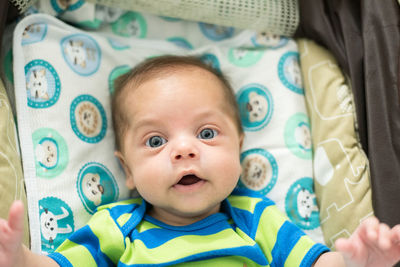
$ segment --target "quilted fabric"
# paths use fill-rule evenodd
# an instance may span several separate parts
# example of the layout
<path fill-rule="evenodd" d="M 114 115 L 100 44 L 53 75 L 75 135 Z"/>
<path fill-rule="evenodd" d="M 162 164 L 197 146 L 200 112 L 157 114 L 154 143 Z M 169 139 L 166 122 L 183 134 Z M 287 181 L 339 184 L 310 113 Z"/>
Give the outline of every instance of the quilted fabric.
<path fill-rule="evenodd" d="M 332 247 L 336 239 L 340 237 L 349 237 L 362 220 L 373 214 L 368 160 L 359 143 L 357 135 L 352 92 L 336 61 L 328 50 L 309 40 L 303 39 L 298 41 L 301 63 L 301 68 L 304 75 L 304 87 L 312 130 L 312 137 L 314 145 L 313 164 L 315 183 L 315 191 L 320 209 L 320 216 L 324 237 L 327 245 Z"/>

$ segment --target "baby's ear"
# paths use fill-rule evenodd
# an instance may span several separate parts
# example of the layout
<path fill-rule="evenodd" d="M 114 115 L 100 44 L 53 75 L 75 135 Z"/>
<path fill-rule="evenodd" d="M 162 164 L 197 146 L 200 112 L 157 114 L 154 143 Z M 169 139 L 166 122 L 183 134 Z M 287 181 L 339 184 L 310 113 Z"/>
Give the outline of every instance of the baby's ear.
<path fill-rule="evenodd" d="M 244 135 L 242 132 L 239 137 L 239 141 L 240 149 L 241 150 L 243 146 L 244 136 Z"/>
<path fill-rule="evenodd" d="M 132 173 L 129 167 L 126 163 L 123 154 L 119 151 L 115 151 L 114 154 L 119 160 L 121 165 L 122 165 L 126 178 L 126 186 L 131 190 L 135 189 Z"/>

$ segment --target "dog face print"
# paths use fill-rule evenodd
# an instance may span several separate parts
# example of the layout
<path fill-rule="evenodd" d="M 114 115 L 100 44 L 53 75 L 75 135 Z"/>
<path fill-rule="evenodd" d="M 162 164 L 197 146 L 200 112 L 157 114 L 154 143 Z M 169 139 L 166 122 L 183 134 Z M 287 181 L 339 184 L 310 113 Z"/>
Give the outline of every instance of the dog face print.
<path fill-rule="evenodd" d="M 78 122 L 78 126 L 82 133 L 83 133 L 87 136 L 94 136 L 98 134 L 101 121 L 100 115 L 98 111 L 94 105 L 92 103 L 88 102 L 84 102 L 79 105 L 77 112 Z"/>
<path fill-rule="evenodd" d="M 302 86 L 302 81 L 301 70 L 299 66 L 299 64 L 297 60 L 291 60 L 290 64 L 286 64 L 285 67 L 285 72 L 290 80 L 293 84 L 295 86 L 301 88 Z"/>
<path fill-rule="evenodd" d="M 249 95 L 249 101 L 247 104 L 247 109 L 250 123 L 251 122 L 255 122 L 263 120 L 267 114 L 268 110 L 268 104 L 267 100 L 256 92 L 251 92 Z"/>
<path fill-rule="evenodd" d="M 100 175 L 96 173 L 88 173 L 83 177 L 82 182 L 82 190 L 84 195 L 97 206 L 101 204 L 102 196 L 104 193 L 104 187 L 101 185 L 100 180 Z"/>
<path fill-rule="evenodd" d="M 87 56 L 85 51 L 84 44 L 82 41 L 76 40 L 69 40 L 69 41 L 66 45 L 65 50 L 65 54 L 74 65 L 78 65 L 82 67 L 83 68 L 85 68 L 87 64 Z"/>
<path fill-rule="evenodd" d="M 139 35 L 140 31 L 140 25 L 138 21 L 134 18 L 133 19 L 129 21 L 126 25 L 124 29 L 124 34 L 128 35 L 129 36 L 135 36 Z"/>
<path fill-rule="evenodd" d="M 56 143 L 52 140 L 48 138 L 48 139 L 44 140 L 37 145 L 36 148 L 35 152 L 36 156 L 36 160 L 39 161 L 42 166 L 47 169 L 50 169 L 56 166 L 58 161 L 58 148 Z"/>
<path fill-rule="evenodd" d="M 297 199 L 297 206 L 300 216 L 306 220 L 309 220 L 313 211 L 318 211 L 318 209 L 315 203 L 315 194 L 311 193 L 307 190 L 307 189 L 303 188 L 298 192 Z"/>
<path fill-rule="evenodd" d="M 22 36 L 22 38 L 29 38 L 31 34 L 34 34 L 41 31 L 41 27 L 37 24 L 30 24 L 32 25 L 28 25 L 24 30 Z"/>
<path fill-rule="evenodd" d="M 257 44 L 271 47 L 275 47 L 280 45 L 281 39 L 279 35 L 266 33 L 267 32 L 261 32 L 257 34 L 256 39 Z"/>
<path fill-rule="evenodd" d="M 51 245 L 57 237 L 58 234 L 63 234 L 70 233 L 72 232 L 72 228 L 71 226 L 67 224 L 67 226 L 63 228 L 60 228 L 58 222 L 62 220 L 70 215 L 68 211 L 63 207 L 61 207 L 62 213 L 60 214 L 55 214 L 48 209 L 43 207 L 39 208 L 43 210 L 40 216 L 40 220 L 41 232 L 43 236 L 49 243 Z"/>
<path fill-rule="evenodd" d="M 266 159 L 259 155 L 254 154 L 254 155 L 248 157 L 244 160 L 242 164 L 243 170 L 242 175 L 242 179 L 246 185 L 250 188 L 254 190 L 259 190 L 265 187 L 268 179 L 267 179 L 269 168 L 268 164 L 266 161 Z"/>
<path fill-rule="evenodd" d="M 39 100 L 47 100 L 49 99 L 48 90 L 48 85 L 46 75 L 46 69 L 42 68 L 42 69 L 37 68 L 39 69 L 32 70 L 27 84 L 27 88 L 30 92 L 30 96 L 32 99 Z"/>
<path fill-rule="evenodd" d="M 100 5 L 96 5 L 96 18 L 104 22 L 109 23 L 115 22 L 124 12 L 124 10 L 117 8 Z"/>
<path fill-rule="evenodd" d="M 305 123 L 301 123 L 298 127 L 297 126 L 294 133 L 297 144 L 299 144 L 300 148 L 306 151 L 307 151 L 311 150 L 312 146 L 312 142 L 311 133 L 309 128 Z"/>

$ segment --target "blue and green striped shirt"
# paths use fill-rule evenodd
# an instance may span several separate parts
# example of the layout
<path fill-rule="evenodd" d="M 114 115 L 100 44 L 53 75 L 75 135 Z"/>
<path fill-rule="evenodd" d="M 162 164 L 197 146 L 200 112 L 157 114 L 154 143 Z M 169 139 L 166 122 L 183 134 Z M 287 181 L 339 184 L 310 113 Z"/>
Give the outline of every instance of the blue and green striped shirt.
<path fill-rule="evenodd" d="M 142 198 L 137 198 L 106 205 L 99 207 L 87 225 L 77 231 L 54 252 L 48 255 L 62 266 L 167 266 L 171 265 L 202 266 L 311 266 L 321 253 L 329 250 L 326 246 L 314 242 L 284 216 L 278 209 L 271 200 L 247 190 L 237 189 L 222 204 L 221 211 L 193 224 L 185 226 L 174 226 L 168 225 L 146 214 L 147 203 Z"/>

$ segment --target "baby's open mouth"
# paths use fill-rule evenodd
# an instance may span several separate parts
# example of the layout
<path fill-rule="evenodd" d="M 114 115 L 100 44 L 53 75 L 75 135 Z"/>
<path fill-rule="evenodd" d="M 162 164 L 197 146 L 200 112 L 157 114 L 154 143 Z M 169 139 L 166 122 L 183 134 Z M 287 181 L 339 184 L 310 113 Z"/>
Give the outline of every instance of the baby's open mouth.
<path fill-rule="evenodd" d="M 181 178 L 178 183 L 180 185 L 191 185 L 201 181 L 202 179 L 196 176 L 197 175 L 189 174 L 191 175 L 186 175 Z"/>

